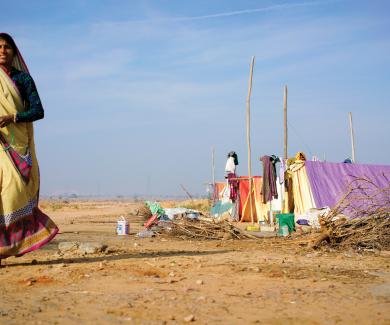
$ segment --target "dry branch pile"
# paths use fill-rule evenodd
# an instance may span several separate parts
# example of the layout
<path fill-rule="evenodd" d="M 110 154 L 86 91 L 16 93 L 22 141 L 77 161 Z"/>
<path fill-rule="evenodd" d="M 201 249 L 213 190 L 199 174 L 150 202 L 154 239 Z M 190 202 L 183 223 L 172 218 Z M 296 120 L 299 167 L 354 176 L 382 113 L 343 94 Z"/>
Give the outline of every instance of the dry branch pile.
<path fill-rule="evenodd" d="M 152 215 L 150 208 L 145 204 L 140 204 L 135 210 L 135 215 L 140 216 L 142 216 L 145 221 L 149 219 Z"/>
<path fill-rule="evenodd" d="M 236 227 L 229 222 L 225 220 L 220 222 L 215 222 L 214 220 L 181 218 L 175 220 L 171 223 L 168 232 L 166 229 L 162 231 L 171 236 L 179 237 L 185 239 L 191 238 L 194 239 L 207 239 L 211 240 L 232 239 L 240 239 L 255 238 Z"/>
<path fill-rule="evenodd" d="M 325 217 L 321 219 L 321 225 L 322 233 L 312 246 L 317 247 L 322 241 L 326 240 L 331 244 L 335 246 L 375 249 L 390 249 L 390 183 L 384 174 L 387 183 L 387 187 L 380 187 L 370 180 L 362 178 L 357 178 L 351 182 L 346 193 L 333 210 Z"/>

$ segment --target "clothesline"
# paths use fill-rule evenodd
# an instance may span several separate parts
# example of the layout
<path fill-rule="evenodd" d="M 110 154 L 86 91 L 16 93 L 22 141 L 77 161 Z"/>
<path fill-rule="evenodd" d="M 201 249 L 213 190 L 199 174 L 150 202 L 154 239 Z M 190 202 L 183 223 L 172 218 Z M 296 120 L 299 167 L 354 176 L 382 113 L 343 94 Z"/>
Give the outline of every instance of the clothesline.
<path fill-rule="evenodd" d="M 229 180 L 238 180 L 236 181 L 245 180 L 254 179 L 256 177 L 260 177 L 258 176 L 255 176 L 251 177 L 247 177 L 233 178 L 229 178 Z"/>

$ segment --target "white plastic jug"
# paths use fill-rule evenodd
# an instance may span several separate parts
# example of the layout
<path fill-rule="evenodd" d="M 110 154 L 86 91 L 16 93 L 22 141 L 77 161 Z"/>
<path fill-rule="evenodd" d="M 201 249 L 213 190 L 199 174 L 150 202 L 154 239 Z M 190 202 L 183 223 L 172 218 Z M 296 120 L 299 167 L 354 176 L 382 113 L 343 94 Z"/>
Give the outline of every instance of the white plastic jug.
<path fill-rule="evenodd" d="M 282 236 L 285 237 L 289 236 L 289 229 L 287 225 L 285 225 L 281 227 Z"/>
<path fill-rule="evenodd" d="M 127 220 L 122 216 L 121 215 L 121 219 L 117 221 L 117 227 L 116 229 L 117 235 L 128 235 L 129 233 L 129 225 Z"/>

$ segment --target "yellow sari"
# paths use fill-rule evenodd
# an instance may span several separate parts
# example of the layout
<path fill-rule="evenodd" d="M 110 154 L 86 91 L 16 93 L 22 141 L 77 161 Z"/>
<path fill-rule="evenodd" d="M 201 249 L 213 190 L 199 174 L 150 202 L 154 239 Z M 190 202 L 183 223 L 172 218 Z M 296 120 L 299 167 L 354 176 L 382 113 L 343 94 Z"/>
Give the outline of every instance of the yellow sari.
<path fill-rule="evenodd" d="M 33 126 L 31 122 L 27 123 L 12 123 L 0 129 L 1 134 L 17 153 L 23 156 L 29 151 L 31 155 L 32 163 L 32 167 L 28 181 L 24 180 L 12 161 L 8 152 L 3 143 L 0 147 L 0 259 L 14 255 L 19 256 L 31 251 L 37 249 L 51 240 L 57 234 L 58 229 L 54 222 L 38 208 L 39 188 L 39 171 L 37 159 L 35 153 Z M 10 77 L 0 67 L 0 116 L 13 114 L 24 111 L 24 105 L 20 93 Z"/>

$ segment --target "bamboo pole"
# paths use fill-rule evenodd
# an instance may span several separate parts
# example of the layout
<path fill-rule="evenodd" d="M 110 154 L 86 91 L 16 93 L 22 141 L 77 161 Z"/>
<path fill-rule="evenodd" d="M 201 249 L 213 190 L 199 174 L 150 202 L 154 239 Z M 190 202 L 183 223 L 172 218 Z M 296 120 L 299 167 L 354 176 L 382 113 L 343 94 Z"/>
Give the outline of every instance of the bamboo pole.
<path fill-rule="evenodd" d="M 284 133 L 284 152 L 283 154 L 284 164 L 288 158 L 288 138 L 287 119 L 287 100 L 288 92 L 287 85 L 285 85 L 284 90 L 283 110 L 284 119 L 283 123 Z M 282 205 L 284 208 L 285 204 L 285 198 L 287 197 L 287 193 L 284 192 L 284 189 L 282 192 Z M 270 209 L 270 210 L 272 214 L 272 209 Z"/>
<path fill-rule="evenodd" d="M 252 88 L 253 70 L 255 60 L 255 56 L 252 56 L 250 67 L 250 73 L 248 89 L 248 94 L 246 102 L 246 133 L 248 152 L 248 167 L 249 187 L 249 191 L 250 209 L 250 213 L 252 225 L 254 224 L 253 211 L 252 204 L 252 188 L 251 167 L 251 155 L 250 134 L 250 100 Z"/>
<path fill-rule="evenodd" d="M 288 143 L 287 128 L 287 93 L 288 95 L 287 84 L 284 88 L 284 158 L 285 160 L 288 159 L 288 152 L 287 147 Z"/>
<path fill-rule="evenodd" d="M 187 190 L 181 183 L 180 185 L 183 190 L 187 195 L 191 201 L 193 201 L 193 197 L 191 195 Z"/>
<path fill-rule="evenodd" d="M 215 185 L 215 149 L 216 148 L 212 147 L 212 181 L 214 187 Z"/>
<path fill-rule="evenodd" d="M 355 163 L 355 146 L 354 133 L 352 119 L 352 114 L 353 113 L 349 112 L 349 116 L 350 132 L 351 139 L 352 153 L 352 162 Z"/>
<path fill-rule="evenodd" d="M 215 149 L 216 148 L 212 147 L 212 192 L 213 190 L 212 196 L 212 200 L 213 204 L 215 204 L 216 192 L 215 172 Z"/>

